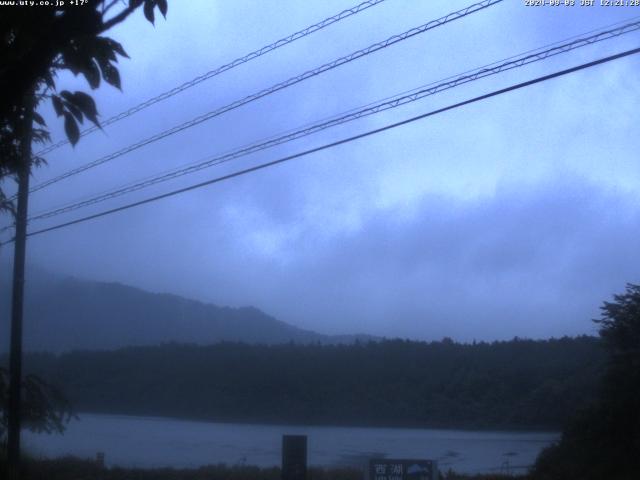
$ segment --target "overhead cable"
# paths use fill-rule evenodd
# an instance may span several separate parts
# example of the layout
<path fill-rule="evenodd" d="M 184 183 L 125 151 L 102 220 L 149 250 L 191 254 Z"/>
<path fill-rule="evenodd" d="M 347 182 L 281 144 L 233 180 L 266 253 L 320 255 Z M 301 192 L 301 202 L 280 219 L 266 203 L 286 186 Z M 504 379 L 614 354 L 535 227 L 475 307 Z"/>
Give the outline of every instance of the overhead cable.
<path fill-rule="evenodd" d="M 226 105 L 210 112 L 206 113 L 133 144 L 55 177 L 32 187 L 29 192 L 33 193 L 65 179 L 115 159 L 150 144 L 202 123 L 225 113 L 316 76 L 363 57 L 443 25 L 502 2 L 504 0 L 484 0 L 460 10 L 448 14 L 440 18 L 390 37 L 383 41 L 379 42 L 308 71 Z"/>
<path fill-rule="evenodd" d="M 245 55 L 196 77 L 191 80 L 162 93 L 100 122 L 102 127 L 112 124 L 137 113 L 157 103 L 165 100 L 179 93 L 225 72 L 302 38 L 310 35 L 331 25 L 381 3 L 387 0 L 367 0 L 351 8 L 343 10 L 339 13 L 314 24 Z M 59 141 L 40 150 L 35 154 L 41 156 L 70 143 L 66 138 Z M 101 129 L 95 125 L 81 131 L 80 136 L 84 136 Z"/>
<path fill-rule="evenodd" d="M 94 196 L 88 199 L 65 205 L 30 217 L 29 221 L 49 218 L 121 196 L 156 184 L 170 180 L 239 158 L 319 132 L 326 129 L 414 102 L 437 93 L 471 82 L 530 64 L 589 45 L 640 30 L 640 20 L 617 28 L 601 32 L 547 49 L 526 55 L 516 56 L 507 62 L 490 64 L 491 66 L 481 67 L 457 77 L 450 77 L 445 81 L 430 84 L 418 90 L 367 106 L 297 130 L 257 143 L 184 167 L 174 170 Z"/>
<path fill-rule="evenodd" d="M 438 109 L 375 129 L 294 154 L 202 182 L 121 206 L 42 229 L 29 232 L 26 236 L 33 236 L 60 229 L 119 212 L 174 196 L 248 174 L 331 148 L 365 138 L 442 113 L 513 91 L 599 65 L 632 55 L 640 53 L 640 48 L 636 48 L 613 55 L 539 77 L 507 87 Z M 3 243 L 4 244 L 10 243 L 14 239 Z"/>

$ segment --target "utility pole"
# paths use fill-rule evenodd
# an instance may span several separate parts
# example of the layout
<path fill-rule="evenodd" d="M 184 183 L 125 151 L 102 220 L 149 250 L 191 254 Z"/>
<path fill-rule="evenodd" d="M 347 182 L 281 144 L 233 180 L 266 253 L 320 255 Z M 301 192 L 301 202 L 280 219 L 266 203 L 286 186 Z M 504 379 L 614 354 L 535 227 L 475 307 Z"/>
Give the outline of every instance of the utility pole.
<path fill-rule="evenodd" d="M 22 335 L 26 242 L 29 184 L 31 161 L 32 126 L 33 114 L 35 106 L 34 89 L 30 89 L 24 99 L 24 108 L 20 131 L 20 156 L 17 174 L 18 180 L 18 189 L 15 228 L 11 324 L 11 337 L 9 367 L 8 437 L 7 452 L 10 480 L 16 480 L 20 478 L 21 393 L 22 379 Z"/>

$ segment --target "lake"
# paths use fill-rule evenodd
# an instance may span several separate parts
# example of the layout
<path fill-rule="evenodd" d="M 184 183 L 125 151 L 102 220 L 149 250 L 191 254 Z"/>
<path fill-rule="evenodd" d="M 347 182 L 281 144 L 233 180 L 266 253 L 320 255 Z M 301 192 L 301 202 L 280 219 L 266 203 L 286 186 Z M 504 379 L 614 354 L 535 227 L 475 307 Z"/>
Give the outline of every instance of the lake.
<path fill-rule="evenodd" d="M 362 466 L 372 456 L 437 459 L 441 470 L 451 469 L 465 473 L 484 473 L 506 471 L 513 473 L 524 473 L 525 468 L 533 463 L 540 450 L 558 439 L 558 433 L 419 429 L 265 425 L 217 423 L 159 418 L 89 414 L 79 414 L 79 420 L 72 421 L 64 435 L 36 435 L 25 431 L 24 446 L 32 455 L 51 457 L 70 455 L 95 458 L 96 452 L 104 452 L 107 465 L 130 467 L 194 467 L 211 464 L 279 466 L 281 461 L 281 438 L 283 434 L 308 434 L 308 461 L 310 465 L 325 466 Z"/>

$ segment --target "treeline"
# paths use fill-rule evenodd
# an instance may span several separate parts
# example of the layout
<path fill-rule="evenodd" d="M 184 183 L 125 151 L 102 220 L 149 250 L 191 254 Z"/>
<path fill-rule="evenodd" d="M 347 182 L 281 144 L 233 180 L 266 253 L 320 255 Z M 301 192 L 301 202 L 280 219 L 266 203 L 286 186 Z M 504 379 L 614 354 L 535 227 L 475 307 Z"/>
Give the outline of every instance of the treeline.
<path fill-rule="evenodd" d="M 429 343 L 395 340 L 363 344 L 330 346 L 300 345 L 261 346 L 231 343 L 204 346 L 169 344 L 155 347 L 135 347 L 109 351 L 79 351 L 63 354 L 28 354 L 25 360 L 26 371 L 35 373 L 59 387 L 69 398 L 77 411 L 193 418 L 218 421 L 428 427 L 505 428 L 557 429 L 575 411 L 589 404 L 594 397 L 604 362 L 604 355 L 598 338 L 585 337 L 536 341 L 515 339 L 507 342 L 460 344 L 447 340 Z"/>

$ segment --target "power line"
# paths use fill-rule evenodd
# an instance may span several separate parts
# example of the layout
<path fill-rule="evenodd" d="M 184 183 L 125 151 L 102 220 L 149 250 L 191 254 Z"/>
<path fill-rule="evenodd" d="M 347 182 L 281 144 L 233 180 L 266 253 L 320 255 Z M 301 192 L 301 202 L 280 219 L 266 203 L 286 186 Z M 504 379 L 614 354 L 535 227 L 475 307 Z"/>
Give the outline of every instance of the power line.
<path fill-rule="evenodd" d="M 405 125 L 442 113 L 513 91 L 599 65 L 621 58 L 640 53 L 640 48 L 636 48 L 613 55 L 539 77 L 460 102 L 372 130 L 278 159 L 186 187 L 142 200 L 46 228 L 30 232 L 27 236 L 33 236 L 74 225 L 170 197 L 264 169 L 331 148 L 345 144 Z M 1 244 L 3 245 L 14 241 L 12 240 Z"/>
<path fill-rule="evenodd" d="M 609 31 L 615 30 L 621 25 L 630 25 L 639 19 L 640 16 L 634 16 L 626 19 L 583 32 L 579 34 L 564 38 L 560 40 L 504 58 L 483 66 L 474 68 L 440 80 L 441 83 L 455 78 L 464 75 L 474 72 L 482 68 L 488 68 L 499 64 L 525 55 L 542 51 L 564 43 L 583 38 L 587 35 L 599 32 L 598 34 L 605 34 Z M 378 103 L 378 102 L 392 99 L 402 95 L 413 93 L 427 86 L 437 83 L 432 81 L 431 83 L 414 88 L 360 107 L 352 109 L 345 113 Z M 334 116 L 329 117 L 333 118 Z"/>
<path fill-rule="evenodd" d="M 115 123 L 147 108 L 152 105 L 167 99 L 185 90 L 236 67 L 248 62 L 295 41 L 310 35 L 331 25 L 381 3 L 386 0 L 368 0 L 323 20 L 317 23 L 278 40 L 270 44 L 207 72 L 193 79 L 160 94 L 115 115 L 101 122 L 102 127 Z M 66 138 L 38 151 L 35 155 L 43 155 L 69 143 Z M 81 131 L 80 136 L 84 136 L 101 129 L 95 125 Z"/>
<path fill-rule="evenodd" d="M 493 62 L 490 66 L 480 67 L 457 77 L 451 77 L 439 83 L 434 82 L 410 93 L 394 97 L 388 100 L 372 104 L 361 109 L 342 114 L 283 135 L 277 136 L 260 143 L 254 143 L 231 152 L 211 158 L 201 162 L 184 167 L 109 191 L 92 197 L 32 216 L 29 221 L 49 218 L 124 195 L 147 187 L 224 163 L 285 143 L 302 138 L 326 129 L 414 102 L 443 91 L 474 81 L 539 61 L 589 45 L 640 30 L 640 20 L 609 30 L 585 37 L 528 55 L 514 56 L 509 61 L 501 63 Z"/>
<path fill-rule="evenodd" d="M 450 13 L 445 16 L 391 37 L 316 68 L 308 71 L 226 105 L 213 111 L 206 113 L 186 122 L 171 128 L 84 165 L 73 169 L 33 187 L 29 192 L 33 193 L 69 177 L 73 176 L 112 160 L 169 136 L 199 124 L 249 103 L 353 61 L 435 28 L 484 9 L 503 1 L 504 0 L 484 0 L 460 10 Z"/>

